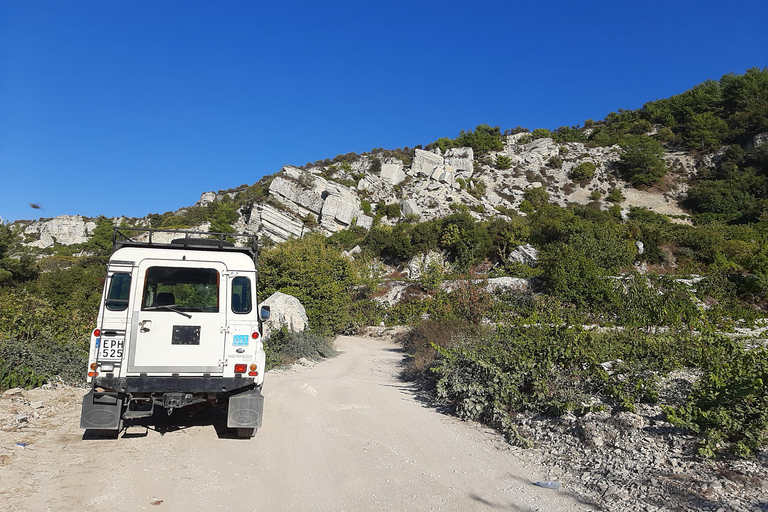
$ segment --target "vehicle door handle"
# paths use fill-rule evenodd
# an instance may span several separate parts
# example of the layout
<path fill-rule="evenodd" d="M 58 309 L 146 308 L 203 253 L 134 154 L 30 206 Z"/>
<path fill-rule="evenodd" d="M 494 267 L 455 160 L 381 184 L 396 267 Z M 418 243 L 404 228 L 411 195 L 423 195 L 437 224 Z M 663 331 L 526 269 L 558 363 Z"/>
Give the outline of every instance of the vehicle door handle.
<path fill-rule="evenodd" d="M 143 333 L 150 332 L 151 322 L 151 320 L 142 320 L 144 321 L 140 321 L 138 325 L 139 325 L 140 332 Z"/>

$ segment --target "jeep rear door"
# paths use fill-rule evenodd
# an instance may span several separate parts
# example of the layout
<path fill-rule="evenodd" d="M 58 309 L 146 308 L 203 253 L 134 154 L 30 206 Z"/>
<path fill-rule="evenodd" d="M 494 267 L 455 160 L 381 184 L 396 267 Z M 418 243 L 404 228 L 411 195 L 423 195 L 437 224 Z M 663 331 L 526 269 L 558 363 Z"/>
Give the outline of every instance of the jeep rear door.
<path fill-rule="evenodd" d="M 227 312 L 224 279 L 227 269 L 222 262 L 151 260 L 144 260 L 139 264 L 137 290 L 140 303 L 133 313 L 128 358 L 128 372 L 152 374 L 198 374 L 221 375 L 223 371 L 222 359 L 224 354 L 226 318 Z"/>

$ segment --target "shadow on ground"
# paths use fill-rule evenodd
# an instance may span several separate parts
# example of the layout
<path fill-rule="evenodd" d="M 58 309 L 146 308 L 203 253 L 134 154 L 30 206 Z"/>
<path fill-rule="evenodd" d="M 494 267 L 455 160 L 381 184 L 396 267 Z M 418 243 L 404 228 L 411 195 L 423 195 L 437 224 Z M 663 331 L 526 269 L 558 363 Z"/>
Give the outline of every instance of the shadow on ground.
<path fill-rule="evenodd" d="M 219 439 L 239 439 L 236 430 L 226 427 L 227 417 L 226 411 L 222 408 L 214 405 L 209 405 L 192 414 L 184 409 L 176 409 L 169 415 L 163 407 L 156 407 L 152 416 L 146 418 L 125 420 L 123 428 L 116 436 L 125 439 L 146 437 L 151 430 L 163 435 L 170 434 L 195 427 L 210 427 L 214 428 Z M 86 430 L 82 438 L 84 440 L 108 439 L 110 436 L 105 436 L 96 431 Z M 115 438 L 114 434 L 111 438 Z"/>

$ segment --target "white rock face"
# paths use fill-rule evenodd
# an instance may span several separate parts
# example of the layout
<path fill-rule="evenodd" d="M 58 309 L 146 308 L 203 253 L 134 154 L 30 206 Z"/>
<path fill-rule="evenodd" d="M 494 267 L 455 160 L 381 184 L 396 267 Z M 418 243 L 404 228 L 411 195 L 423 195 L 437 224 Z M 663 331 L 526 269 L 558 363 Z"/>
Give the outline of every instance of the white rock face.
<path fill-rule="evenodd" d="M 431 251 L 427 253 L 415 256 L 406 266 L 406 275 L 411 279 L 418 279 L 421 275 L 432 267 L 437 267 L 443 272 L 447 269 L 447 264 L 444 257 L 441 253 L 435 251 Z"/>
<path fill-rule="evenodd" d="M 402 182 L 407 177 L 403 169 L 403 163 L 399 160 L 394 161 L 382 164 L 380 176 L 383 181 L 394 186 Z"/>
<path fill-rule="evenodd" d="M 312 189 L 308 189 L 296 182 L 278 176 L 271 183 L 269 189 L 270 194 L 274 194 L 280 201 L 290 208 L 295 210 L 299 216 L 303 217 L 310 213 L 318 217 L 322 211 L 323 201 L 321 194 Z"/>
<path fill-rule="evenodd" d="M 421 209 L 416 202 L 408 199 L 406 199 L 400 202 L 401 212 L 405 215 L 421 215 Z"/>
<path fill-rule="evenodd" d="M 200 199 L 197 203 L 197 206 L 206 206 L 211 203 L 216 199 L 216 194 L 213 192 L 204 192 L 203 194 L 202 192 Z"/>
<path fill-rule="evenodd" d="M 309 321 L 304 307 L 297 298 L 280 292 L 276 292 L 260 304 L 260 307 L 265 305 L 270 307 L 270 318 L 263 325 L 263 334 L 265 338 L 271 333 L 278 330 L 284 326 L 291 332 L 300 332 L 309 327 Z"/>
<path fill-rule="evenodd" d="M 33 237 L 39 238 L 27 245 L 39 248 L 45 248 L 50 247 L 57 243 L 64 245 L 69 245 L 87 242 L 96 226 L 95 222 L 88 220 L 81 216 L 78 215 L 74 216 L 60 216 L 49 220 L 34 222 L 25 228 L 24 234 Z"/>
<path fill-rule="evenodd" d="M 525 264 L 531 267 L 537 266 L 539 253 L 538 250 L 529 244 L 525 244 L 514 249 L 509 256 L 509 262 L 517 262 Z"/>
<path fill-rule="evenodd" d="M 321 210 L 321 226 L 331 233 L 345 229 L 351 226 L 353 219 L 364 216 L 360 208 L 360 201 L 356 192 L 342 185 L 334 183 L 328 183 L 325 191 L 326 197 Z"/>
<path fill-rule="evenodd" d="M 418 175 L 431 176 L 437 168 L 442 168 L 444 165 L 444 160 L 442 156 L 426 151 L 418 149 L 414 149 L 415 153 L 411 168 L 411 174 Z"/>
<path fill-rule="evenodd" d="M 303 222 L 288 214 L 268 204 L 259 204 L 254 206 L 254 208 L 251 213 L 250 221 L 246 227 L 246 232 L 251 233 L 256 233 L 266 236 L 277 243 L 293 238 L 299 238 L 305 233 L 305 227 Z"/>
<path fill-rule="evenodd" d="M 447 150 L 444 156 L 445 165 L 453 168 L 456 172 L 470 176 L 474 170 L 474 156 L 472 148 L 468 147 L 464 147 L 460 148 L 451 148 Z"/>
<path fill-rule="evenodd" d="M 373 224 L 373 218 L 364 214 L 360 214 L 356 219 L 356 225 L 365 229 L 370 230 Z"/>

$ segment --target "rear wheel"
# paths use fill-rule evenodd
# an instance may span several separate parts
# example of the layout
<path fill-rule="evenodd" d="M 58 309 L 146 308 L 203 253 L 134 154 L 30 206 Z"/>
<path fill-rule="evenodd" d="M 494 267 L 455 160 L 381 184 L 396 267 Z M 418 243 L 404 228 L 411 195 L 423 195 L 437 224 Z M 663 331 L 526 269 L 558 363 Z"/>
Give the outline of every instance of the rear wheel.
<path fill-rule="evenodd" d="M 253 438 L 257 430 L 256 428 L 238 428 L 236 429 L 238 438 Z"/>

